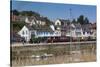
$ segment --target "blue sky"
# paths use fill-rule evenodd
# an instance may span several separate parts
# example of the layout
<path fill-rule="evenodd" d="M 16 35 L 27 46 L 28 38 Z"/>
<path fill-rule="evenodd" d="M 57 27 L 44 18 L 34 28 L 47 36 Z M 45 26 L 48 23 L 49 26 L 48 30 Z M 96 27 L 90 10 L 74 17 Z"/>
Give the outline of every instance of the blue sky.
<path fill-rule="evenodd" d="M 34 11 L 40 13 L 40 15 L 48 17 L 50 20 L 54 21 L 59 18 L 62 19 L 69 19 L 70 17 L 70 9 L 69 11 L 70 7 L 72 9 L 71 13 L 72 13 L 71 17 L 76 19 L 78 17 L 81 15 L 85 15 L 83 16 L 88 17 L 89 21 L 92 22 L 96 22 L 96 6 L 88 5 L 79 5 L 69 4 L 65 4 L 51 3 L 36 2 L 19 1 L 17 1 L 13 0 L 12 5 L 12 9 L 15 9 L 21 11 L 25 10 L 26 11 Z"/>

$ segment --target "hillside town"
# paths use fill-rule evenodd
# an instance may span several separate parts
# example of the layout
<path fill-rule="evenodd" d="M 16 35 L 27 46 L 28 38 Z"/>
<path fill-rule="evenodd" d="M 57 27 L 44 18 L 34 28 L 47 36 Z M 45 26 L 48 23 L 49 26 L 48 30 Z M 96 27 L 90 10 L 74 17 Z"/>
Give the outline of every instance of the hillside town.
<path fill-rule="evenodd" d="M 60 18 L 55 20 L 57 21 L 52 21 L 50 20 L 46 17 L 44 17 L 39 14 L 35 12 L 29 11 L 24 11 L 20 12 L 20 13 L 19 15 L 17 10 L 13 10 L 11 13 L 11 42 L 23 42 L 23 41 L 27 43 L 31 43 L 35 42 L 34 43 L 38 41 L 41 42 L 39 41 L 44 42 L 51 42 L 50 39 L 54 41 L 52 42 L 57 42 L 68 41 L 66 42 L 70 41 L 71 38 L 73 41 L 79 39 L 81 40 L 79 41 L 84 40 L 96 40 L 96 22 L 89 22 L 89 20 L 84 21 L 83 23 L 79 22 L 74 19 L 73 19 L 72 23 L 69 19 L 62 19 Z M 79 16 L 82 17 L 82 16 L 83 15 Z M 66 40 L 63 40 L 64 39 Z"/>

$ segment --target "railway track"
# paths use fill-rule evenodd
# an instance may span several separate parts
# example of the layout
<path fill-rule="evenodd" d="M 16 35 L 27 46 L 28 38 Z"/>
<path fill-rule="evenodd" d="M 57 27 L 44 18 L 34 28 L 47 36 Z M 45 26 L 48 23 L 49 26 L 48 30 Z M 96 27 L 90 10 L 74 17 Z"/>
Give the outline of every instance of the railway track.
<path fill-rule="evenodd" d="M 24 46 L 22 47 L 27 46 L 45 46 L 54 45 L 58 46 L 56 45 L 61 45 L 74 44 L 92 44 L 93 42 L 93 44 L 97 42 L 95 41 L 84 41 L 80 42 L 63 42 L 51 43 L 35 43 L 31 44 L 27 43 L 24 44 L 20 43 L 15 43 L 11 44 L 11 47 L 19 47 L 22 46 L 20 47 Z"/>

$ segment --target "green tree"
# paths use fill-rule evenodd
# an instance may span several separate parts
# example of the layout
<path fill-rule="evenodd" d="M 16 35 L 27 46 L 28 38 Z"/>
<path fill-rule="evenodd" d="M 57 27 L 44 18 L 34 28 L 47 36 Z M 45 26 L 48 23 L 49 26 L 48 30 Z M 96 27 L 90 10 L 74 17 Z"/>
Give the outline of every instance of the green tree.
<path fill-rule="evenodd" d="M 85 16 L 84 23 L 86 24 L 90 23 L 89 22 L 88 18 L 86 17 Z"/>
<path fill-rule="evenodd" d="M 35 16 L 40 17 L 40 14 L 37 13 L 32 11 L 23 11 L 19 13 L 23 16 Z"/>
<path fill-rule="evenodd" d="M 77 20 L 78 23 L 83 24 L 84 24 L 84 16 L 82 15 L 81 14 Z"/>
<path fill-rule="evenodd" d="M 54 23 L 51 21 L 46 17 L 42 18 L 45 20 L 47 26 L 52 25 Z"/>
<path fill-rule="evenodd" d="M 83 15 L 81 15 L 77 18 L 77 22 L 81 24 L 88 24 L 89 23 L 89 19 Z"/>
<path fill-rule="evenodd" d="M 14 21 L 10 23 L 10 27 L 11 31 L 18 31 L 22 29 L 22 27 L 26 24 L 24 22 L 20 22 Z"/>
<path fill-rule="evenodd" d="M 73 18 L 72 23 L 76 23 L 78 22 L 74 19 Z"/>
<path fill-rule="evenodd" d="M 19 11 L 15 10 L 12 10 L 11 13 L 13 13 L 13 14 L 18 16 L 19 15 Z"/>

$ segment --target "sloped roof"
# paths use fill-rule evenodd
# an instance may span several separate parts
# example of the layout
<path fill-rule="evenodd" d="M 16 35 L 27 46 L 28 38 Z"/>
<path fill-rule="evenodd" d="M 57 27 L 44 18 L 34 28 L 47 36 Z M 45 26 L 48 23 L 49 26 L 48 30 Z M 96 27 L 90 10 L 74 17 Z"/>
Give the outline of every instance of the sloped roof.
<path fill-rule="evenodd" d="M 33 16 L 27 16 L 27 17 L 31 22 L 34 18 L 34 20 L 46 21 L 47 18 L 45 17 Z M 48 20 L 49 20 L 49 19 L 48 18 Z"/>
<path fill-rule="evenodd" d="M 96 29 L 96 23 L 94 23 L 91 25 L 91 29 Z"/>
<path fill-rule="evenodd" d="M 10 35 L 10 41 L 13 42 L 18 42 L 24 39 L 18 34 L 13 32 L 11 32 Z"/>
<path fill-rule="evenodd" d="M 68 22 L 69 22 L 69 20 L 59 19 L 60 21 L 65 23 Z"/>
<path fill-rule="evenodd" d="M 29 24 L 24 25 L 30 30 L 33 30 L 45 32 L 53 32 L 53 30 L 49 27 L 51 26 L 47 26 L 35 25 L 30 26 Z"/>
<path fill-rule="evenodd" d="M 49 32 L 53 32 L 53 30 L 49 27 L 51 26 L 43 26 L 35 25 L 31 27 L 33 28 L 33 29 L 38 31 L 42 31 L 45 32 L 43 31 L 47 32 L 45 31 Z"/>
<path fill-rule="evenodd" d="M 81 24 L 77 23 L 72 23 L 70 24 L 69 22 L 68 24 L 60 26 L 58 27 L 60 27 L 62 31 L 67 31 L 71 29 L 69 28 L 74 28 L 73 26 L 70 25 L 72 24 L 76 27 L 75 28 L 80 28 L 81 28 Z M 59 26 L 54 26 L 57 27 Z"/>
<path fill-rule="evenodd" d="M 31 26 L 27 24 L 25 25 L 29 30 L 33 30 L 35 29 Z"/>
<path fill-rule="evenodd" d="M 66 31 L 70 30 L 70 26 L 68 25 L 64 26 L 62 26 L 61 29 L 62 31 Z"/>
<path fill-rule="evenodd" d="M 90 32 L 91 24 L 85 24 L 81 25 L 83 31 L 85 31 Z"/>
<path fill-rule="evenodd" d="M 61 21 L 61 25 L 64 25 L 69 23 L 69 20 L 59 19 Z"/>
<path fill-rule="evenodd" d="M 81 28 L 81 24 L 79 23 L 73 23 L 76 29 L 77 28 Z"/>

